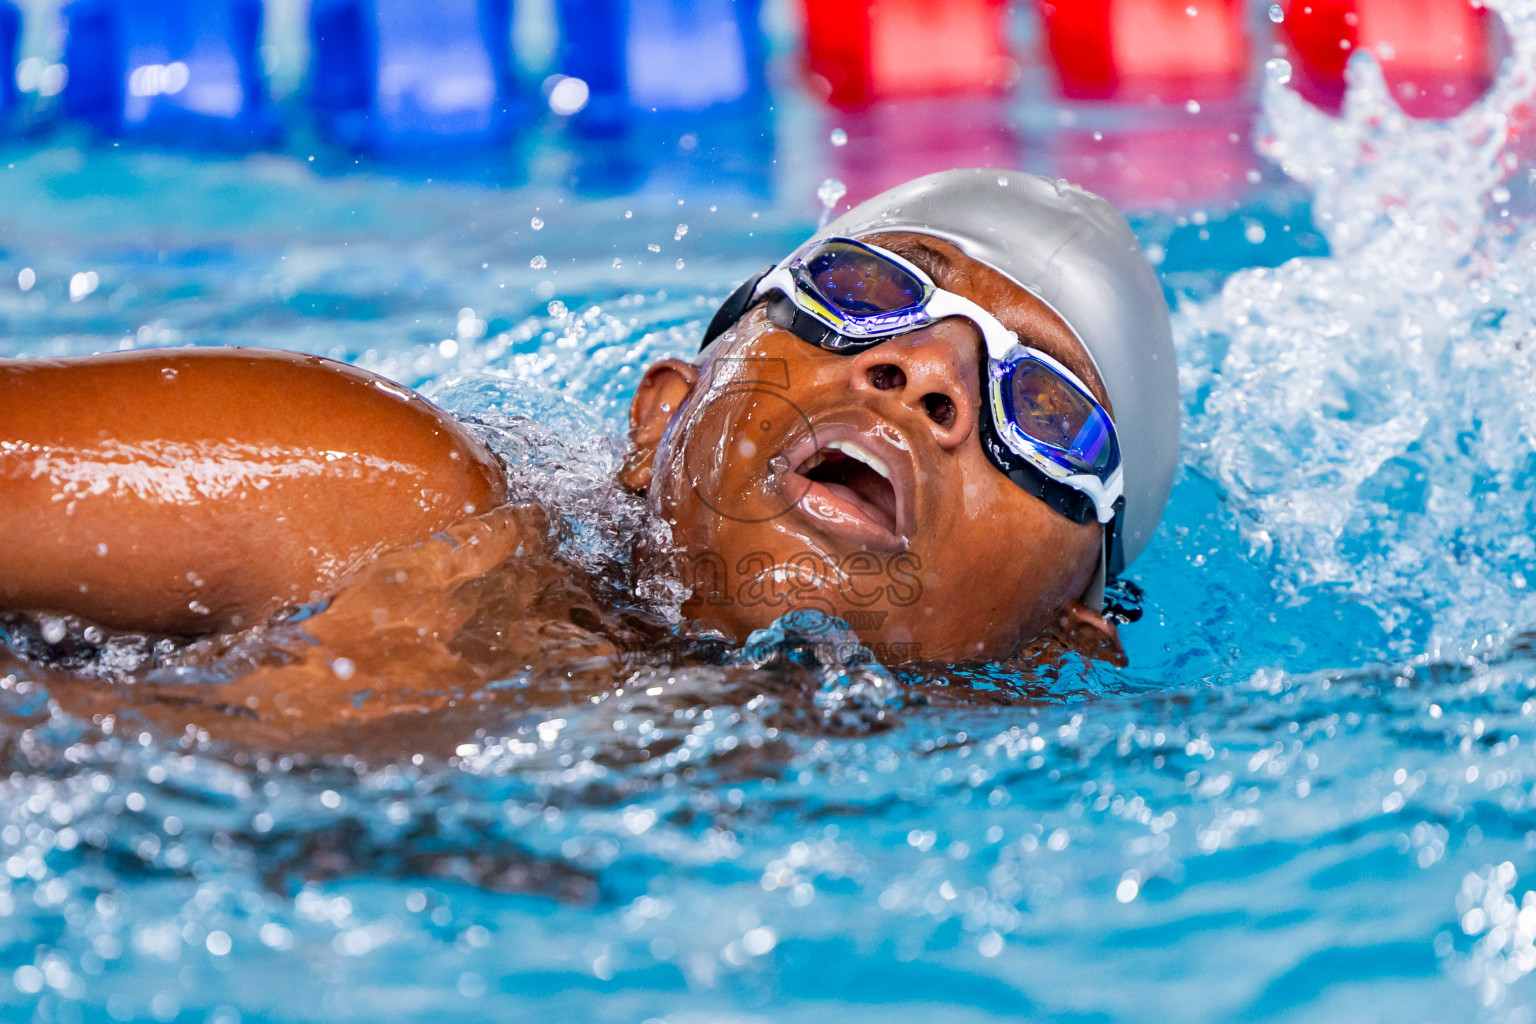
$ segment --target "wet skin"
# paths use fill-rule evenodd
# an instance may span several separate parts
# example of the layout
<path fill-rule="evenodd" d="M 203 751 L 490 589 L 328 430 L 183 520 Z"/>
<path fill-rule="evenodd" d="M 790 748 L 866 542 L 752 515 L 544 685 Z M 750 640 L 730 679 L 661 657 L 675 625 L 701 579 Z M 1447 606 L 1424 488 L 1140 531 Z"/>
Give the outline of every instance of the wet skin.
<path fill-rule="evenodd" d="M 486 511 L 505 499 L 501 472 L 494 458 L 453 419 L 408 390 L 357 368 L 316 357 L 266 350 L 201 349 L 133 352 L 54 360 L 0 360 L 0 610 L 67 612 L 112 628 L 197 636 L 260 624 L 282 608 L 324 599 L 349 572 L 390 550 L 421 541 L 457 520 Z"/>
<path fill-rule="evenodd" d="M 632 407 L 633 452 L 625 482 L 651 491 L 656 506 L 672 525 L 695 593 L 683 611 L 739 639 L 793 608 L 818 608 L 844 618 L 888 661 L 1008 657 L 1041 635 L 1058 634 L 1075 646 L 1118 648 L 1113 626 L 1079 601 L 1095 568 L 1103 533 L 1097 524 L 1074 524 L 1007 479 L 987 460 L 978 437 L 983 346 L 978 328 L 959 317 L 892 339 L 852 356 L 823 351 L 771 323 L 760 305 L 719 342 L 702 370 L 672 359 L 649 369 Z M 867 240 L 892 247 L 926 268 L 940 286 L 978 302 L 1024 340 L 1066 364 L 1108 404 L 1087 354 L 1065 324 L 1037 298 L 944 241 L 917 235 L 876 235 Z"/>
<path fill-rule="evenodd" d="M 413 708 L 412 687 L 433 686 L 423 711 L 527 667 L 590 662 L 594 692 L 626 671 L 621 652 L 632 642 L 550 555 L 526 510 L 508 505 L 496 458 L 448 414 L 401 387 L 360 369 L 309 356 L 256 349 L 151 350 L 64 360 L 0 360 L 0 612 L 72 614 L 111 628 L 198 637 L 261 625 L 280 609 L 327 599 L 327 608 L 300 625 L 309 640 L 281 641 L 281 656 L 250 670 L 248 711 L 262 694 L 330 694 L 303 727 Z M 714 348 L 703 368 L 668 359 L 649 369 L 632 405 L 632 448 L 620 480 L 648 496 L 671 523 L 695 591 L 683 611 L 738 639 L 797 607 L 843 615 L 885 661 L 1006 657 L 1041 638 L 1115 657 L 1114 627 L 1078 601 L 1097 563 L 1100 528 L 1071 523 L 1010 482 L 985 459 L 977 435 L 982 345 L 973 324 L 952 319 L 848 357 L 823 352 L 770 324 L 757 308 Z M 878 237 L 928 268 L 941 285 L 975 300 L 1103 393 L 1084 352 L 1052 312 L 1016 286 L 939 241 Z M 292 696 L 266 701 L 284 719 L 302 702 Z M 392 695 L 358 704 L 351 692 Z"/>

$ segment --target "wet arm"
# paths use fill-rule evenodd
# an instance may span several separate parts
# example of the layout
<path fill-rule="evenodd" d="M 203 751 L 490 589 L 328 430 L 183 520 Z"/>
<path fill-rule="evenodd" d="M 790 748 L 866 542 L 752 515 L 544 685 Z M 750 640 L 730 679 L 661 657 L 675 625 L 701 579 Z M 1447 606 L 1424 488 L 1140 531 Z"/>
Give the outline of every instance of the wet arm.
<path fill-rule="evenodd" d="M 115 628 L 198 635 L 259 623 L 282 607 L 325 598 L 340 578 L 379 553 L 423 540 L 466 515 L 479 514 L 504 500 L 500 472 L 492 456 L 451 417 L 406 389 L 354 367 L 308 356 L 266 350 L 187 349 L 145 351 L 56 360 L 0 360 L 0 611 L 47 611 L 72 614 Z"/>

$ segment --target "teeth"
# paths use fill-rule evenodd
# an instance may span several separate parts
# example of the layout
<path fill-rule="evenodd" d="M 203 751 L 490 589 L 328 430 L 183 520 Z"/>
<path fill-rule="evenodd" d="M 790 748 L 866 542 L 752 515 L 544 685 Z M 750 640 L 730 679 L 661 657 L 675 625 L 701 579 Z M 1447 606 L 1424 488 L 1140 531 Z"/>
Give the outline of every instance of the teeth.
<path fill-rule="evenodd" d="M 838 451 L 867 465 L 888 481 L 891 477 L 889 467 L 881 460 L 855 443 L 847 441 L 837 441 L 830 443 L 827 447 Z"/>

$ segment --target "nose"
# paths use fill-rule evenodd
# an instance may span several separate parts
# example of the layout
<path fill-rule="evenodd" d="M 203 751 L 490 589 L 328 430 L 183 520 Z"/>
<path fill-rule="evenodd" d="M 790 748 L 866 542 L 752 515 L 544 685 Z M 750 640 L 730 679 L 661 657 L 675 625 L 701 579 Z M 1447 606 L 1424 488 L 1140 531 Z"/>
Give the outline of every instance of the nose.
<path fill-rule="evenodd" d="M 857 393 L 867 393 L 875 400 L 893 400 L 923 416 L 938 443 L 948 451 L 961 446 L 974 430 L 980 393 L 979 354 L 980 339 L 977 330 L 965 320 L 949 319 L 927 328 L 887 340 L 855 356 L 850 367 L 850 387 Z"/>

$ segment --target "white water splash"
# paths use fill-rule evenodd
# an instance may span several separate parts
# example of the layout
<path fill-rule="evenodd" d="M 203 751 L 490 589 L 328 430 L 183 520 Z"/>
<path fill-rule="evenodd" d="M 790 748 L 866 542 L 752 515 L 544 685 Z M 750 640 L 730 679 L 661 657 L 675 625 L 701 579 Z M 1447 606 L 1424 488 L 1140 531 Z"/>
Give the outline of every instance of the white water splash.
<path fill-rule="evenodd" d="M 1399 111 L 1375 61 L 1363 53 L 1351 62 L 1349 95 L 1339 119 L 1320 113 L 1283 85 L 1284 69 L 1272 69 L 1264 93 L 1260 150 L 1314 192 L 1314 218 L 1330 244 L 1331 255 L 1238 273 L 1209 302 L 1185 305 L 1176 316 L 1186 399 L 1195 410 L 1189 432 L 1189 464 L 1218 483 L 1256 554 L 1270 557 L 1281 596 L 1294 599 L 1315 588 L 1339 588 L 1373 608 L 1401 647 L 1446 657 L 1536 623 L 1533 525 L 1536 521 L 1536 231 L 1517 147 L 1529 127 L 1516 119 L 1536 84 L 1536 3 L 1499 3 L 1513 50 L 1492 90 L 1460 116 L 1446 121 L 1415 121 Z"/>

